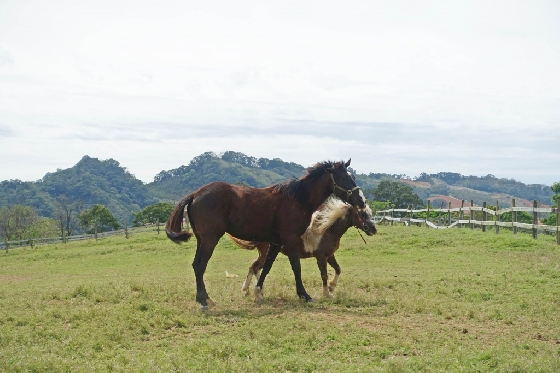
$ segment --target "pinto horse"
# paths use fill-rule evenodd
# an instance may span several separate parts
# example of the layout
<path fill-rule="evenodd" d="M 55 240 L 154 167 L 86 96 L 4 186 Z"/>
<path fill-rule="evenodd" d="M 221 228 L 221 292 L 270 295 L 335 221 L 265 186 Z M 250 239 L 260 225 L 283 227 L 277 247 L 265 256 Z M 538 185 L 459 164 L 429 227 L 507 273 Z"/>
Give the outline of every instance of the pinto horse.
<path fill-rule="evenodd" d="M 300 252 L 300 258 L 306 258 L 315 257 L 320 271 L 323 285 L 323 295 L 330 298 L 334 297 L 332 293 L 337 284 L 341 271 L 334 254 L 339 249 L 341 236 L 352 226 L 360 229 L 370 236 L 376 234 L 377 230 L 373 221 L 371 209 L 367 206 L 361 210 L 335 198 L 331 198 L 321 209 L 313 213 L 312 221 L 303 235 L 304 247 Z M 268 242 L 248 241 L 241 240 L 228 234 L 231 240 L 239 247 L 245 249 L 257 249 L 259 257 L 250 267 L 248 275 L 241 289 L 249 295 L 249 287 L 253 276 L 259 278 L 259 273 L 263 266 L 270 245 Z M 335 270 L 335 275 L 332 281 L 328 284 L 327 263 Z M 284 254 L 284 247 L 280 250 Z"/>
<path fill-rule="evenodd" d="M 208 296 L 203 279 L 208 262 L 220 238 L 226 233 L 243 240 L 271 242 L 270 247 L 255 292 L 262 291 L 263 282 L 282 246 L 290 261 L 295 278 L 297 295 L 308 301 L 312 300 L 305 290 L 301 278 L 301 267 L 299 254 L 304 245 L 301 237 L 309 225 L 313 213 L 332 193 L 350 204 L 361 208 L 365 207 L 365 197 L 347 168 L 351 160 L 347 162 L 321 162 L 308 169 L 305 176 L 263 188 L 252 188 L 220 182 L 214 182 L 206 185 L 181 200 L 166 223 L 166 233 L 168 238 L 177 243 L 186 241 L 194 235 L 197 240 L 197 248 L 192 265 L 195 273 L 197 290 L 196 299 L 205 310 L 214 304 Z M 185 207 L 193 233 L 180 230 Z"/>

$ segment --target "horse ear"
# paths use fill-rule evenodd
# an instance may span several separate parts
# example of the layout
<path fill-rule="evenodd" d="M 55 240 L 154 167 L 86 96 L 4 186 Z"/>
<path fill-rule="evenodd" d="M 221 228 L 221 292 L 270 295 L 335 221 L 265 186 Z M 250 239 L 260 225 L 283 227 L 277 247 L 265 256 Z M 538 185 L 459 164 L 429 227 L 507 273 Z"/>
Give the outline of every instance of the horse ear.
<path fill-rule="evenodd" d="M 345 167 L 349 167 L 351 162 L 351 158 L 345 163 Z"/>

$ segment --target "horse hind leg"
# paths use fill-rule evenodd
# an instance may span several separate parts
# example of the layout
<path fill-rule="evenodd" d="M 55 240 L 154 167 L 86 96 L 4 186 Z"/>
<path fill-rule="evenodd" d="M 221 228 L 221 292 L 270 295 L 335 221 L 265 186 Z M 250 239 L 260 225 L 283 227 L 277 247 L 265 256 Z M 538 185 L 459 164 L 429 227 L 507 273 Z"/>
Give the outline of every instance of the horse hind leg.
<path fill-rule="evenodd" d="M 213 253 L 215 247 L 219 240 L 219 238 L 201 238 L 197 236 L 197 250 L 192 264 L 195 274 L 197 290 L 196 301 L 200 303 L 203 310 L 206 310 L 210 307 L 216 306 L 215 304 L 209 297 L 206 290 L 203 278 L 207 265 Z"/>
<path fill-rule="evenodd" d="M 334 254 L 327 258 L 327 261 L 331 267 L 335 270 L 335 274 L 334 279 L 330 281 L 328 289 L 331 293 L 333 292 L 337 285 L 339 277 L 341 273 L 341 269 L 335 258 Z"/>
<path fill-rule="evenodd" d="M 250 292 L 249 288 L 252 280 L 252 277 L 255 276 L 257 282 L 259 279 L 259 275 L 264 263 L 269 246 L 267 242 L 266 245 L 258 245 L 257 247 L 259 255 L 258 259 L 250 266 L 248 274 L 246 279 L 242 286 L 242 290 L 245 294 L 247 296 Z"/>
<path fill-rule="evenodd" d="M 323 256 L 318 256 L 316 259 L 321 274 L 323 289 L 323 295 L 328 298 L 333 298 L 333 295 L 328 285 L 327 286 L 328 279 L 327 266 L 327 260 L 328 259 Z"/>

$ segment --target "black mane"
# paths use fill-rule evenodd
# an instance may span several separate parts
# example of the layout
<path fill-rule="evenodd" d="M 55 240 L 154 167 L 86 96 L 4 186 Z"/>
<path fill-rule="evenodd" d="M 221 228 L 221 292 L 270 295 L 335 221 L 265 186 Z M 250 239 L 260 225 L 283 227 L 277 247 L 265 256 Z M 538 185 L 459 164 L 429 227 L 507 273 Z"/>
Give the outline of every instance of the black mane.
<path fill-rule="evenodd" d="M 306 181 L 314 182 L 324 174 L 328 168 L 337 167 L 344 167 L 344 162 L 340 162 L 324 161 L 325 162 L 320 162 L 306 169 L 307 173 L 298 179 L 288 180 L 274 184 L 273 185 L 273 193 L 282 193 L 287 196 L 297 199 L 301 203 L 309 198 L 306 192 L 299 187 Z"/>

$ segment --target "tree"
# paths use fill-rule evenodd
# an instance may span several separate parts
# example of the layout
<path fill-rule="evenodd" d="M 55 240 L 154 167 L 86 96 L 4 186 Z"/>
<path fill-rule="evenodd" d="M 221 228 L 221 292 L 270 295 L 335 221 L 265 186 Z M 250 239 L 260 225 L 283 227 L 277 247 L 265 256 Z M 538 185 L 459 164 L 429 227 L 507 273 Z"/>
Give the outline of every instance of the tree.
<path fill-rule="evenodd" d="M 57 220 L 59 224 L 60 229 L 60 233 L 62 237 L 68 237 L 72 235 L 78 227 L 79 223 L 78 219 L 78 215 L 83 206 L 82 202 L 80 200 L 74 201 L 64 195 L 56 199 L 56 207 L 54 216 Z"/>
<path fill-rule="evenodd" d="M 58 221 L 54 219 L 46 218 L 39 218 L 38 221 L 33 224 L 27 231 L 25 239 L 30 238 L 28 239 L 39 238 L 48 238 L 55 237 L 59 233 L 58 226 Z"/>
<path fill-rule="evenodd" d="M 7 253 L 9 249 L 9 245 L 8 242 L 14 233 L 14 224 L 12 218 L 11 220 L 11 216 L 10 207 L 5 206 L 0 209 L 0 233 L 5 244 L 6 252 Z"/>
<path fill-rule="evenodd" d="M 557 203 L 558 200 L 560 200 L 560 182 L 556 182 L 549 188 L 553 191 L 554 195 L 552 197 L 553 202 L 556 203 Z"/>
<path fill-rule="evenodd" d="M 372 201 L 368 201 L 368 204 L 374 214 L 376 214 L 378 210 L 379 211 L 387 210 L 392 208 L 392 206 L 391 202 Z"/>
<path fill-rule="evenodd" d="M 528 212 L 524 211 L 518 211 L 516 215 L 516 221 L 520 223 L 532 224 L 533 223 L 533 219 L 532 215 Z M 512 212 L 508 212 L 501 214 L 500 219 L 503 222 L 512 222 L 512 216 L 513 216 Z"/>
<path fill-rule="evenodd" d="M 32 207 L 28 206 L 18 205 L 14 205 L 11 209 L 11 215 L 14 220 L 15 232 L 16 237 L 20 240 L 23 240 L 24 236 L 32 225 L 36 223 L 39 219 L 38 215 Z"/>
<path fill-rule="evenodd" d="M 134 215 L 133 225 L 137 226 L 150 223 L 162 223 L 166 221 L 169 217 L 175 208 L 172 204 L 168 203 L 157 203 L 146 207 L 138 213 Z"/>
<path fill-rule="evenodd" d="M 413 192 L 413 188 L 405 184 L 400 182 L 384 180 L 378 186 L 378 187 L 368 192 L 372 194 L 376 202 L 390 202 L 396 208 L 406 208 L 410 206 L 414 207 L 420 207 L 424 205 L 418 195 Z"/>
<path fill-rule="evenodd" d="M 560 182 L 556 182 L 549 188 L 553 191 L 554 195 L 552 197 L 552 201 L 555 208 L 560 198 Z M 557 215 L 555 214 L 550 214 L 548 217 L 542 220 L 543 224 L 547 225 L 551 225 L 553 226 L 557 225 Z"/>
<path fill-rule="evenodd" d="M 22 240 L 24 236 L 32 225 L 38 221 L 38 215 L 32 207 L 15 204 L 11 207 L 4 206 L 0 211 L 0 233 L 6 245 L 6 252 L 9 248 L 8 242 L 12 239 L 17 239 Z"/>
<path fill-rule="evenodd" d="M 94 233 L 97 240 L 97 233 L 108 231 L 112 229 L 115 230 L 120 228 L 120 224 L 107 207 L 99 204 L 95 204 L 89 209 L 84 210 L 78 215 L 79 223 L 83 230 L 87 233 Z"/>

